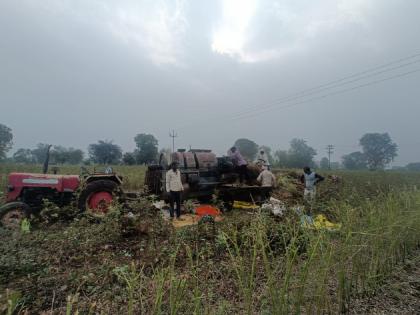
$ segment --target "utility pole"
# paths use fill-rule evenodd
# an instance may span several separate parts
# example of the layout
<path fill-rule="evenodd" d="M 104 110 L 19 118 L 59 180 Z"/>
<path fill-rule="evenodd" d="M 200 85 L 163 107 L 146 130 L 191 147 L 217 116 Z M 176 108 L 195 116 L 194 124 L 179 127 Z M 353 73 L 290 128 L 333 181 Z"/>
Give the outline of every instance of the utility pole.
<path fill-rule="evenodd" d="M 169 135 L 172 139 L 172 152 L 175 152 L 175 138 L 179 136 L 174 132 L 176 131 L 172 130 L 172 132 L 169 132 Z"/>
<path fill-rule="evenodd" d="M 332 144 L 328 145 L 327 144 L 326 151 L 327 149 L 328 159 L 328 167 L 330 171 L 331 169 L 331 156 L 334 152 L 334 145 L 330 145 Z"/>

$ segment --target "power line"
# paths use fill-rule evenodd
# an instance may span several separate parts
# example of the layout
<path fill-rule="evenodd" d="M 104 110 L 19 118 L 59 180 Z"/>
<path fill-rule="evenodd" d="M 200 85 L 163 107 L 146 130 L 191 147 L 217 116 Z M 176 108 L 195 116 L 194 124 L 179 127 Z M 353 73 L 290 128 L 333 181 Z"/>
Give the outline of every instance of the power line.
<path fill-rule="evenodd" d="M 398 69 L 415 63 L 420 62 L 420 59 L 388 69 L 371 73 L 369 72 L 389 67 L 420 56 L 420 52 L 413 54 L 396 60 L 355 73 L 311 88 L 306 89 L 296 93 L 271 101 L 270 103 L 255 105 L 245 110 L 239 111 L 241 112 L 231 114 L 233 118 L 241 118 L 245 114 L 252 113 L 251 109 L 254 108 L 256 112 L 262 109 L 279 105 L 283 103 L 295 100 L 316 94 L 320 92 L 359 81 L 363 79 Z M 180 127 L 183 128 L 196 124 L 198 122 L 194 122 Z M 348 80 L 356 77 L 360 78 L 349 81 Z M 226 115 L 220 117 L 221 119 L 226 118 Z M 369 75 L 363 76 L 363 75 L 370 73 Z M 307 100 L 309 101 L 314 99 L 314 98 Z M 395 76 L 399 78 L 399 75 Z M 369 82 L 367 85 L 371 85 Z M 342 82 L 347 80 L 347 82 Z M 246 116 L 242 118 L 247 118 Z"/>
<path fill-rule="evenodd" d="M 269 108 L 256 112 L 251 115 L 242 116 L 231 120 L 237 120 L 249 118 L 258 115 L 268 112 L 272 110 L 278 110 L 293 107 L 302 104 L 317 100 L 323 99 L 328 97 L 345 93 L 351 91 L 383 82 L 402 77 L 415 73 L 420 71 L 420 68 L 414 70 L 402 73 L 389 77 L 384 78 L 382 79 L 376 80 L 349 88 L 340 90 L 335 92 L 326 94 L 308 99 L 283 106 L 275 108 Z"/>
<path fill-rule="evenodd" d="M 405 67 L 420 62 L 420 59 L 415 61 L 407 63 L 388 69 L 368 74 L 357 78 L 358 79 L 348 80 L 343 82 L 343 80 L 338 80 L 343 83 L 335 84 L 330 84 L 326 87 L 321 88 L 317 89 L 312 92 L 291 98 L 288 98 L 280 102 L 272 103 L 265 105 L 256 107 L 254 110 L 250 110 L 239 115 L 236 117 L 240 117 L 246 114 L 249 114 L 257 110 L 274 107 L 283 103 L 313 95 L 317 94 L 323 91 L 328 90 L 353 83 L 372 77 L 385 73 Z"/>

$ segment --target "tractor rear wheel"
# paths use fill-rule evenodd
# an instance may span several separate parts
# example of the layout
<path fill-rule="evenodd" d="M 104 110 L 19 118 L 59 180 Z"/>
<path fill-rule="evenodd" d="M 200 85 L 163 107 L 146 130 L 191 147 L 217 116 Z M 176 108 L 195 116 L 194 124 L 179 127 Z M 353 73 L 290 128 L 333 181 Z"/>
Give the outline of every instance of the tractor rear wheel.
<path fill-rule="evenodd" d="M 79 199 L 78 205 L 80 210 L 85 211 L 95 216 L 103 216 L 108 213 L 111 202 L 115 199 L 115 195 L 119 192 L 119 185 L 115 182 L 111 180 L 97 180 L 91 182 L 87 184 L 80 194 Z"/>
<path fill-rule="evenodd" d="M 22 220 L 29 217 L 30 213 L 30 207 L 26 203 L 22 202 L 10 202 L 0 207 L 0 225 L 9 228 L 13 229 L 17 229 L 21 226 Z"/>

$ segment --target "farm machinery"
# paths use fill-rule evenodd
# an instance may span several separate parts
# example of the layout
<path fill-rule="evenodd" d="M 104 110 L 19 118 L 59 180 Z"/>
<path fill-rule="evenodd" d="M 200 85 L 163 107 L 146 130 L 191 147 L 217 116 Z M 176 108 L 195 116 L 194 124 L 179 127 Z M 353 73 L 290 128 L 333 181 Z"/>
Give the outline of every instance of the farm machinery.
<path fill-rule="evenodd" d="M 75 175 L 40 174 L 32 173 L 9 173 L 6 197 L 6 203 L 0 207 L 0 219 L 2 225 L 12 227 L 18 226 L 23 218 L 27 217 L 31 214 L 39 212 L 42 207 L 44 200 L 48 200 L 54 203 L 58 206 L 65 206 L 75 202 L 81 211 L 88 211 L 95 215 L 100 215 L 106 213 L 110 204 L 114 199 L 122 194 L 121 188 L 122 178 L 116 174 L 112 173 L 98 173 L 80 176 Z"/>
<path fill-rule="evenodd" d="M 143 193 L 131 193 L 123 191 L 122 186 L 123 178 L 110 169 L 106 172 L 80 175 L 69 175 L 47 174 L 48 165 L 44 165 L 44 174 L 28 173 L 9 173 L 5 204 L 0 207 L 0 221 L 2 225 L 10 227 L 17 227 L 24 218 L 41 210 L 45 199 L 51 201 L 59 206 L 63 206 L 75 203 L 81 212 L 85 211 L 95 215 L 104 215 L 108 210 L 111 202 L 115 200 L 122 201 L 140 197 Z M 171 160 L 178 163 L 184 187 L 183 199 L 197 199 L 207 202 L 215 195 L 224 201 L 228 208 L 232 205 L 234 200 L 257 201 L 270 188 L 254 185 L 260 168 L 250 165 L 248 172 L 250 176 L 246 185 L 235 184 L 237 177 L 234 167 L 229 158 L 225 157 L 218 157 L 209 150 L 193 150 L 187 151 L 180 150 L 172 154 Z M 161 155 L 159 164 L 149 165 L 146 173 L 145 182 L 147 189 L 143 194 L 153 194 L 164 200 L 168 200 L 168 195 L 165 191 L 165 175 L 168 168 Z"/>
<path fill-rule="evenodd" d="M 197 199 L 204 202 L 208 201 L 215 195 L 224 202 L 227 208 L 231 207 L 234 200 L 249 201 L 259 201 L 262 195 L 271 189 L 270 187 L 262 187 L 257 184 L 256 179 L 261 171 L 261 167 L 253 164 L 248 165 L 248 178 L 245 184 L 241 185 L 236 184 L 238 177 L 235 167 L 229 157 L 218 157 L 210 150 L 179 150 L 171 154 L 171 160 L 178 164 L 184 189 L 184 198 L 191 199 Z M 145 184 L 148 188 L 149 192 L 158 196 L 162 199 L 169 199 L 165 190 L 165 178 L 167 167 L 162 161 L 162 154 L 158 164 L 154 165 L 149 165 L 146 173 Z"/>

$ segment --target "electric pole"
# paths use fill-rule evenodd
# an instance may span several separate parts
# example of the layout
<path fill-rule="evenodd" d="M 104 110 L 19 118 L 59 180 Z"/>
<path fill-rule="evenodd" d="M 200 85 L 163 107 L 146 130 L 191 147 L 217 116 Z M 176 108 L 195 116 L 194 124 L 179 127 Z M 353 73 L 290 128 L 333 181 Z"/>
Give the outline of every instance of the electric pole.
<path fill-rule="evenodd" d="M 328 167 L 330 171 L 331 169 L 331 156 L 334 152 L 334 145 L 330 145 L 332 144 L 328 145 L 327 144 L 326 151 L 327 149 L 328 159 Z"/>
<path fill-rule="evenodd" d="M 172 152 L 175 152 L 175 138 L 179 136 L 174 132 L 176 131 L 172 130 L 173 131 L 169 133 L 169 135 L 172 139 Z"/>

